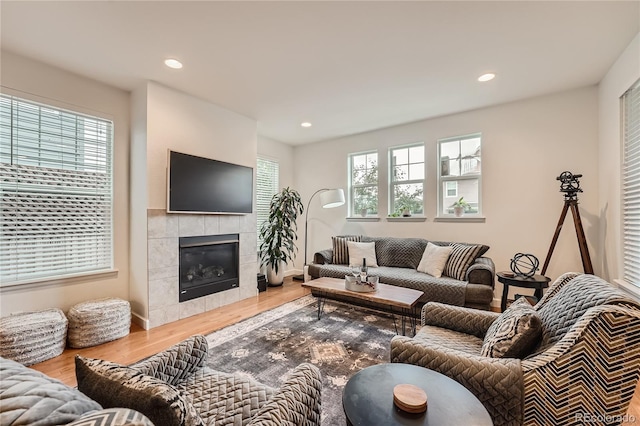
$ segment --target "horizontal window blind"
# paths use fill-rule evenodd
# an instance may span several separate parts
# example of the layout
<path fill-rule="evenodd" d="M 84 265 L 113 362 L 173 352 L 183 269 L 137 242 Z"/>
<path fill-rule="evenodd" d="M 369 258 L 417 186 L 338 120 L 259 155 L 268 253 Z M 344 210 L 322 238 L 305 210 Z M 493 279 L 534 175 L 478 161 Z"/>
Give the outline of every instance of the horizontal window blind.
<path fill-rule="evenodd" d="M 258 232 L 263 223 L 268 219 L 271 199 L 279 190 L 279 162 L 259 157 L 257 160 L 256 187 L 256 201 L 257 223 Z M 258 233 L 258 246 L 261 242 L 259 232 Z"/>
<path fill-rule="evenodd" d="M 623 189 L 623 204 L 622 208 L 623 220 L 624 280 L 632 284 L 640 287 L 640 80 L 634 86 L 623 95 L 624 123 L 624 144 L 622 173 Z"/>
<path fill-rule="evenodd" d="M 54 278 L 73 274 L 110 269 L 113 265 L 112 228 L 112 156 L 113 122 L 45 105 L 2 94 L 0 98 L 0 285 L 39 279 Z"/>

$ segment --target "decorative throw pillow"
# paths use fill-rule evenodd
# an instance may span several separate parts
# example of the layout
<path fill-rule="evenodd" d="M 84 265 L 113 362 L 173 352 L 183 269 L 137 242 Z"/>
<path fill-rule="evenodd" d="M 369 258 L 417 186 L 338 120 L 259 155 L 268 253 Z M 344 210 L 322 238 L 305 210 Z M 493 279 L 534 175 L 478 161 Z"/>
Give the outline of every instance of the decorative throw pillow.
<path fill-rule="evenodd" d="M 360 236 L 338 236 L 336 237 L 332 237 L 333 255 L 332 264 L 338 264 L 343 265 L 349 263 L 349 255 L 347 241 L 354 241 L 358 242 L 362 240 Z"/>
<path fill-rule="evenodd" d="M 76 374 L 79 390 L 106 408 L 120 407 L 133 409 L 147 416 L 154 424 L 171 426 L 204 425 L 202 420 L 191 403 L 186 400 L 177 389 L 167 383 L 153 377 L 145 375 L 131 368 L 107 361 L 85 358 L 77 355 L 75 359 L 76 363 Z"/>
<path fill-rule="evenodd" d="M 481 351 L 481 355 L 494 358 L 522 358 L 529 354 L 541 337 L 542 331 L 541 319 L 525 297 L 521 297 L 512 303 L 490 326 L 485 336 Z"/>
<path fill-rule="evenodd" d="M 451 243 L 452 250 L 450 254 L 442 275 L 464 281 L 466 278 L 466 273 L 468 269 L 482 253 L 486 251 L 483 245 L 470 245 L 458 243 Z"/>
<path fill-rule="evenodd" d="M 437 278 L 441 277 L 441 276 L 453 247 L 449 246 L 437 246 L 429 242 L 428 242 L 419 265 L 418 264 L 417 271 L 429 274 Z"/>
<path fill-rule="evenodd" d="M 363 260 L 366 257 L 366 263 L 367 267 L 378 267 L 375 249 L 375 242 L 352 242 L 347 242 L 349 251 L 349 267 L 362 266 Z"/>

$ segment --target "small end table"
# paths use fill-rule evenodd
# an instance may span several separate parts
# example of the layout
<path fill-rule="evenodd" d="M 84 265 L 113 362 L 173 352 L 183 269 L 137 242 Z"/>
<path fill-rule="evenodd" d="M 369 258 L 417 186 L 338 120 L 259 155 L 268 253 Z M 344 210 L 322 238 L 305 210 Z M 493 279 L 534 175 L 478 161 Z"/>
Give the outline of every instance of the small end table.
<path fill-rule="evenodd" d="M 499 272 L 495 274 L 498 278 L 498 281 L 503 284 L 503 291 L 501 303 L 501 311 L 505 312 L 509 287 L 510 286 L 514 286 L 524 288 L 531 288 L 535 289 L 534 296 L 539 300 L 543 294 L 543 289 L 547 288 L 549 285 L 550 278 L 537 274 L 531 277 L 525 277 L 516 275 L 514 276 L 508 276 L 505 274 L 512 274 L 508 272 Z"/>

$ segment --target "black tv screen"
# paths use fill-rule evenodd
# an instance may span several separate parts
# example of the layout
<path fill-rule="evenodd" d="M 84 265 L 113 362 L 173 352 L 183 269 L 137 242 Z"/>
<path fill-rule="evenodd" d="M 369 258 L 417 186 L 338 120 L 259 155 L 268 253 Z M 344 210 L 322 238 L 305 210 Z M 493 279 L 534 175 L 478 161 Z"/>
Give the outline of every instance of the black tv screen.
<path fill-rule="evenodd" d="M 253 168 L 191 155 L 169 151 L 167 210 L 169 212 L 248 214 L 252 212 L 253 200 Z"/>

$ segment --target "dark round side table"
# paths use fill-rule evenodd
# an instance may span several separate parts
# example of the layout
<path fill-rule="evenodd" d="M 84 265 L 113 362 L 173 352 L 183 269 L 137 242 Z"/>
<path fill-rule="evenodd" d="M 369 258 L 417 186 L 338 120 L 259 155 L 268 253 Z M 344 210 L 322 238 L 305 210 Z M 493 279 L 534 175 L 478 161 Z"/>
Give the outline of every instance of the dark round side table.
<path fill-rule="evenodd" d="M 343 407 L 348 425 L 361 426 L 415 425 L 458 426 L 462 425 L 475 426 L 494 426 L 486 409 L 472 393 L 459 383 L 437 372 L 421 367 L 408 364 L 387 363 L 372 366 L 359 371 L 347 383 L 343 392 Z M 419 414 L 409 414 L 396 407 L 393 401 L 393 388 L 399 384 L 411 384 L 419 387 L 427 393 L 427 411 Z"/>
<path fill-rule="evenodd" d="M 506 308 L 509 286 L 514 286 L 524 288 L 530 288 L 535 289 L 534 296 L 539 300 L 543 294 L 543 289 L 548 287 L 550 279 L 545 276 L 536 274 L 531 277 L 516 276 L 508 276 L 504 274 L 509 274 L 511 273 L 499 272 L 495 274 L 498 278 L 498 281 L 503 284 L 503 290 L 501 304 L 501 311 L 504 312 Z"/>

